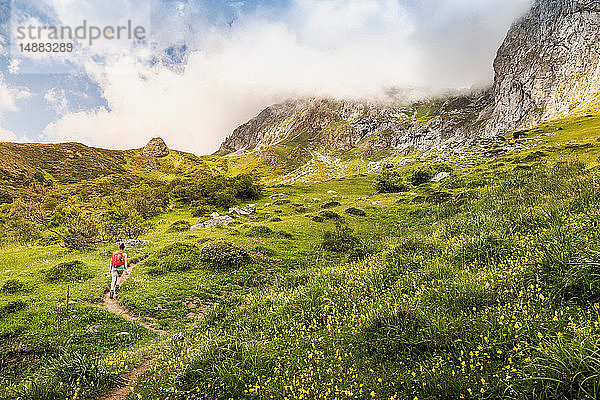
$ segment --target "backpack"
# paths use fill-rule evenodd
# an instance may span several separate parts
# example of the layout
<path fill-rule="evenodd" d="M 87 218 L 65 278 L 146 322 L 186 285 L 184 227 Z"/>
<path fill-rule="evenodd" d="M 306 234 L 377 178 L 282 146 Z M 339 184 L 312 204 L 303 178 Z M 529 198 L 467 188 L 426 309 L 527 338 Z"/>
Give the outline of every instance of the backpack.
<path fill-rule="evenodd" d="M 117 267 L 124 266 L 125 264 L 125 260 L 124 251 L 120 250 L 112 254 L 111 265 L 113 267 Z"/>

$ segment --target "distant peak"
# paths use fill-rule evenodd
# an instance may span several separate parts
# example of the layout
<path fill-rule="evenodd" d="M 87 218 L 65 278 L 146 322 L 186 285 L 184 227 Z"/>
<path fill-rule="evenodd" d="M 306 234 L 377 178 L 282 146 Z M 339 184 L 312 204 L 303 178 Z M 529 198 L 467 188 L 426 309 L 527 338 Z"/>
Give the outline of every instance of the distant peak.
<path fill-rule="evenodd" d="M 169 154 L 169 150 L 166 144 L 162 138 L 158 137 L 149 141 L 142 151 L 142 155 L 149 157 L 164 157 Z"/>

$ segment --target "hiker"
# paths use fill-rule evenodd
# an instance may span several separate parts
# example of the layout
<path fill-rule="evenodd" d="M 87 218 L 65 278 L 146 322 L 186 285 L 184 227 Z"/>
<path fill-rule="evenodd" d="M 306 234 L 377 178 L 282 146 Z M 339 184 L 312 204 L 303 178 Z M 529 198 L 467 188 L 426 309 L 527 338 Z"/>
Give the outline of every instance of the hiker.
<path fill-rule="evenodd" d="M 127 255 L 124 251 L 125 245 L 121 243 L 118 251 L 114 252 L 111 258 L 110 265 L 110 273 L 112 279 L 110 289 L 110 299 L 114 298 L 115 291 L 118 292 L 120 288 L 119 283 L 119 279 L 124 273 L 128 274 L 127 267 Z"/>

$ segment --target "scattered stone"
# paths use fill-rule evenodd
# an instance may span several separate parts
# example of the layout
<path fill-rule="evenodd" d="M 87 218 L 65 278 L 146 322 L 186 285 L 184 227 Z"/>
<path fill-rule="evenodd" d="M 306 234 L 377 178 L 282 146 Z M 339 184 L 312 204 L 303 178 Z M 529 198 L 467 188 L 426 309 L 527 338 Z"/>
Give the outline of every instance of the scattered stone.
<path fill-rule="evenodd" d="M 122 239 L 124 240 L 120 240 L 115 243 L 116 247 L 118 247 L 122 244 L 124 244 L 126 248 L 140 247 L 149 245 L 151 243 L 147 240 L 140 240 L 126 239 Z"/>
<path fill-rule="evenodd" d="M 268 207 L 272 205 L 272 203 L 265 203 L 264 207 Z"/>
<path fill-rule="evenodd" d="M 211 214 L 211 218 L 217 218 L 221 215 L 217 212 L 214 212 Z"/>
<path fill-rule="evenodd" d="M 129 332 L 120 332 L 115 335 L 118 337 L 128 336 L 129 334 Z"/>
<path fill-rule="evenodd" d="M 167 146 L 162 138 L 153 138 L 144 148 L 142 151 L 142 155 L 149 157 L 155 157 L 159 158 L 167 156 L 169 154 L 169 150 Z"/>
<path fill-rule="evenodd" d="M 222 226 L 226 226 L 235 221 L 234 220 L 233 218 L 229 216 L 220 216 L 209 220 L 205 221 L 199 224 L 192 226 L 191 229 L 197 229 L 217 227 Z"/>
<path fill-rule="evenodd" d="M 330 190 L 326 193 L 330 194 L 334 194 L 337 193 L 337 192 L 333 190 Z"/>
<path fill-rule="evenodd" d="M 312 201 L 316 202 L 320 202 L 322 200 L 319 198 L 313 198 Z"/>
<path fill-rule="evenodd" d="M 274 199 L 272 198 L 285 197 L 285 194 L 281 193 L 277 193 L 279 194 L 274 194 L 269 196 L 269 198 Z"/>
<path fill-rule="evenodd" d="M 439 172 L 435 177 L 431 179 L 431 182 L 439 182 L 447 178 L 451 175 L 449 172 Z"/>
<path fill-rule="evenodd" d="M 231 214 L 242 215 L 249 215 L 253 214 L 256 210 L 256 204 L 248 204 L 250 205 L 239 207 L 234 207 L 229 209 L 229 213 Z"/>

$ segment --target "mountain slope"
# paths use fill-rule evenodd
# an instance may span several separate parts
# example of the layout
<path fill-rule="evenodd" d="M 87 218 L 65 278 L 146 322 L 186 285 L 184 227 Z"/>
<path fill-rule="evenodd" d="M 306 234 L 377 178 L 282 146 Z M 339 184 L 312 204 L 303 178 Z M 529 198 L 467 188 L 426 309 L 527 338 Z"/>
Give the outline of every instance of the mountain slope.
<path fill-rule="evenodd" d="M 226 164 L 221 163 L 213 157 L 199 157 L 188 153 L 171 150 L 166 157 L 154 157 L 143 154 L 143 149 L 129 150 L 109 150 L 91 147 L 78 143 L 43 144 L 35 143 L 0 143 L 0 187 L 13 193 L 35 182 L 46 184 L 66 186 L 101 179 L 108 176 L 116 176 L 135 180 L 146 179 L 170 179 L 175 176 L 192 176 L 198 174 L 213 173 L 226 168 Z"/>

